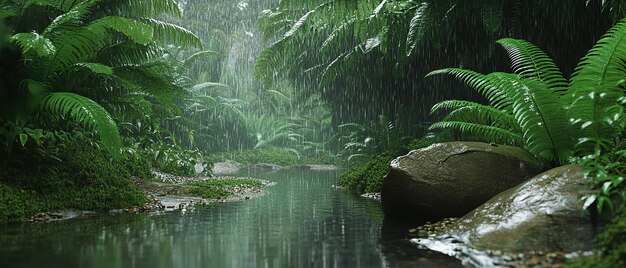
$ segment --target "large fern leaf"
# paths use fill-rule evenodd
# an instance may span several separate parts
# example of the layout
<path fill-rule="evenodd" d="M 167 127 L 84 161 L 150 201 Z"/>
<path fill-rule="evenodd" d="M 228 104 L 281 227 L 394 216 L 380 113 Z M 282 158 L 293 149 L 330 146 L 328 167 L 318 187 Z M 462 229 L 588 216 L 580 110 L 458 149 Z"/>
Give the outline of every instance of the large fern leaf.
<path fill-rule="evenodd" d="M 570 83 L 571 104 L 569 108 L 568 115 L 575 126 L 575 131 L 581 139 L 578 148 L 582 154 L 593 153 L 596 141 L 600 145 L 609 143 L 610 139 L 620 134 L 624 128 L 623 107 L 618 102 L 624 95 L 622 87 L 626 71 L 626 20 L 623 20 L 607 32 L 578 64 L 572 77 Z"/>
<path fill-rule="evenodd" d="M 430 4 L 429 2 L 421 2 L 416 9 L 415 13 L 410 22 L 407 38 L 406 45 L 406 56 L 411 57 L 417 49 L 419 43 L 424 42 L 425 33 L 430 23 L 432 13 L 429 12 Z"/>
<path fill-rule="evenodd" d="M 461 133 L 468 134 L 482 141 L 509 145 L 520 146 L 523 144 L 522 136 L 518 134 L 508 130 L 497 127 L 465 122 L 453 121 L 445 121 L 432 124 L 429 128 L 430 130 L 441 129 L 448 129 L 460 131 Z"/>
<path fill-rule="evenodd" d="M 524 146 L 528 151 L 538 156 L 544 160 L 554 162 L 567 163 L 572 153 L 572 142 L 564 106 L 556 94 L 549 90 L 547 85 L 538 80 L 532 79 L 519 79 L 516 74 L 498 73 L 491 74 L 500 77 L 501 81 L 507 81 L 509 86 L 502 86 L 513 103 L 513 114 L 517 121 L 523 132 Z"/>
<path fill-rule="evenodd" d="M 564 92 L 567 90 L 568 84 L 562 73 L 550 57 L 537 47 L 531 43 L 524 40 L 505 38 L 496 41 L 506 49 L 512 62 L 513 70 L 523 78 L 525 79 L 532 78 L 540 80 L 547 85 L 552 91 L 559 92 Z"/>
<path fill-rule="evenodd" d="M 41 103 L 42 110 L 56 119 L 70 119 L 84 126 L 85 128 L 93 130 L 98 133 L 102 144 L 111 154 L 114 158 L 118 158 L 120 154 L 121 142 L 121 138 L 116 124 L 106 110 L 94 101 L 88 98 L 72 93 L 58 92 L 49 94 Z"/>
<path fill-rule="evenodd" d="M 19 33 L 12 36 L 11 41 L 18 45 L 21 49 L 23 54 L 27 54 L 32 50 L 36 52 L 38 56 L 42 57 L 46 57 L 55 53 L 57 50 L 52 41 L 47 38 L 46 37 L 35 32 L 29 33 Z"/>
<path fill-rule="evenodd" d="M 445 110 L 452 110 L 442 121 L 457 121 L 487 125 L 491 125 L 510 130 L 517 133 L 521 133 L 521 130 L 514 116 L 510 113 L 488 106 L 469 101 L 459 100 L 448 100 L 437 103 L 433 106 L 430 113 L 436 113 Z"/>
<path fill-rule="evenodd" d="M 201 40 L 192 32 L 180 26 L 170 23 L 154 19 L 144 19 L 143 21 L 150 25 L 154 26 L 154 31 L 155 39 L 162 42 L 166 43 L 170 43 L 187 47 L 202 48 Z"/>
<path fill-rule="evenodd" d="M 503 90 L 502 86 L 506 86 L 506 83 L 498 76 L 492 74 L 484 75 L 473 71 L 457 68 L 444 68 L 446 69 L 435 70 L 426 75 L 426 77 L 442 74 L 452 75 L 459 80 L 467 84 L 471 88 L 486 98 L 492 107 L 502 110 L 509 110 L 512 103 L 505 91 Z"/>

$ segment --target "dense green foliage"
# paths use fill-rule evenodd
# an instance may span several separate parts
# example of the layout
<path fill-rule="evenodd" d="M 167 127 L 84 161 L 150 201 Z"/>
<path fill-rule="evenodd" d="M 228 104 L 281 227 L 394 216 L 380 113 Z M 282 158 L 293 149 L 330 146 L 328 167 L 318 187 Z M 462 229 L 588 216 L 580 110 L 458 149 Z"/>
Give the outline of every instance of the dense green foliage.
<path fill-rule="evenodd" d="M 619 85 L 626 72 L 622 71 L 622 63 L 626 58 L 626 20 L 613 27 L 582 60 L 568 83 L 554 63 L 544 52 L 526 41 L 513 39 L 502 39 L 498 41 L 509 53 L 512 60 L 515 74 L 495 73 L 484 75 L 462 69 L 443 69 L 431 73 L 430 75 L 444 73 L 457 77 L 486 98 L 491 106 L 465 101 L 446 101 L 434 106 L 433 111 L 444 109 L 452 110 L 444 120 L 432 125 L 431 129 L 448 128 L 471 133 L 485 141 L 502 143 L 522 146 L 547 162 L 568 163 L 573 155 L 582 156 L 606 151 L 624 130 L 623 103 L 626 97 Z"/>
<path fill-rule="evenodd" d="M 410 142 L 408 146 L 399 148 L 396 150 L 381 154 L 371 156 L 368 161 L 364 163 L 360 162 L 349 162 L 347 166 L 349 169 L 338 178 L 337 185 L 344 187 L 350 191 L 361 194 L 366 193 L 380 192 L 384 176 L 387 175 L 390 169 L 390 164 L 393 159 L 410 151 L 427 147 L 437 142 L 449 141 L 453 138 L 445 136 L 442 132 L 442 135 L 436 136 L 430 136 L 420 139 L 416 139 Z"/>
<path fill-rule="evenodd" d="M 33 158 L 30 154 L 32 150 L 25 150 L 10 160 L 3 160 L 0 164 L 0 224 L 10 221 L 25 220 L 34 213 L 63 209 L 102 210 L 142 205 L 146 200 L 142 192 L 138 190 L 130 178 L 132 176 L 144 176 L 140 162 L 132 166 L 125 162 L 117 161 L 111 162 L 106 151 L 93 147 L 91 140 L 77 132 L 64 142 L 54 142 L 48 146 L 51 151 L 54 146 L 56 159 L 48 158 Z"/>
<path fill-rule="evenodd" d="M 390 162 L 395 158 L 386 154 L 382 154 L 373 157 L 366 163 L 362 165 L 357 165 L 351 168 L 345 173 L 341 175 L 337 182 L 337 185 L 344 187 L 350 191 L 361 194 L 363 193 L 380 192 L 382 184 L 383 177 L 386 176 L 390 168 Z"/>
<path fill-rule="evenodd" d="M 578 58 L 583 56 L 585 52 L 610 25 L 609 12 L 615 19 L 622 11 L 622 4 L 617 1 L 563 1 L 509 0 L 501 1 L 483 0 L 471 1 L 449 0 L 355 1 L 287 0 L 263 12 L 260 23 L 261 30 L 272 43 L 260 56 L 254 72 L 266 87 L 279 85 L 284 80 L 294 83 L 303 96 L 320 93 L 332 110 L 335 125 L 351 122 L 363 123 L 376 121 L 381 114 L 391 118 L 398 116 L 397 129 L 402 135 L 423 135 L 425 131 L 421 124 L 432 120 L 427 111 L 439 100 L 454 98 L 480 100 L 476 93 L 455 90 L 456 84 L 445 81 L 423 80 L 423 76 L 431 70 L 445 66 L 460 66 L 486 72 L 507 68 L 498 62 L 503 55 L 493 45 L 493 40 L 505 37 L 526 39 L 547 48 L 567 75 L 571 73 Z"/>
<path fill-rule="evenodd" d="M 259 163 L 270 163 L 285 166 L 290 166 L 302 164 L 334 164 L 335 160 L 335 157 L 331 155 L 323 155 L 302 157 L 295 151 L 278 147 L 267 147 L 259 149 L 240 151 L 239 152 L 235 151 L 213 154 L 206 157 L 207 161 L 212 162 L 219 162 L 227 160 L 231 160 L 247 166 Z"/>
<path fill-rule="evenodd" d="M 613 210 L 613 197 L 619 197 L 621 201 L 626 201 L 626 193 L 620 185 L 623 181 L 623 150 L 615 151 L 616 143 L 621 143 L 625 126 L 624 111 L 626 95 L 623 89 L 623 82 L 626 75 L 622 64 L 626 59 L 626 21 L 622 21 L 608 31 L 580 62 L 568 83 L 554 63 L 543 51 L 526 41 L 513 39 L 504 39 L 497 41 L 508 51 L 513 63 L 514 74 L 496 72 L 485 75 L 462 69 L 441 69 L 430 74 L 452 74 L 489 100 L 489 106 L 467 101 L 454 100 L 441 102 L 433 107 L 433 111 L 452 110 L 442 121 L 432 125 L 430 129 L 447 128 L 469 133 L 482 140 L 522 146 L 546 162 L 561 164 L 569 163 L 580 159 L 586 171 L 586 177 L 591 178 L 599 192 L 585 197 L 585 208 L 595 203 L 600 211 L 606 208 Z"/>

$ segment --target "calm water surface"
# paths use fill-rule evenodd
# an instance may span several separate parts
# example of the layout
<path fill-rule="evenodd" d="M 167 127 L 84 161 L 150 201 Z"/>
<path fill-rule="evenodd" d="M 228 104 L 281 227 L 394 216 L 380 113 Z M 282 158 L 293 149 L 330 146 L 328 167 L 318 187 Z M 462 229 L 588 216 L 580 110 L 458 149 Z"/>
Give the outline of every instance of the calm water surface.
<path fill-rule="evenodd" d="M 268 194 L 251 200 L 198 208 L 183 213 L 179 211 L 150 214 L 98 214 L 76 219 L 45 224 L 33 224 L 11 225 L 0 230 L 0 267 L 248 267 L 459 267 L 458 263 L 450 258 L 433 253 L 418 250 L 405 239 L 407 229 L 414 226 L 384 221 L 380 203 L 332 189 L 332 185 L 338 176 L 338 172 L 318 172 L 303 170 L 283 170 L 272 173 L 266 173 L 249 171 L 243 174 L 275 181 L 277 185 L 267 189 Z"/>

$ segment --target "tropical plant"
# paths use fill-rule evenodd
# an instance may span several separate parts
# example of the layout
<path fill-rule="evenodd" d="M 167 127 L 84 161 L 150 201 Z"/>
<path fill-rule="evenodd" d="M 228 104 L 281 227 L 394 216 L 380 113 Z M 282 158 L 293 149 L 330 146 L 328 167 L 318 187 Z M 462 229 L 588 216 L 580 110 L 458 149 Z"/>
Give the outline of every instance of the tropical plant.
<path fill-rule="evenodd" d="M 512 60 L 512 67 L 516 74 L 498 72 L 485 75 L 462 69 L 444 69 L 431 72 L 429 76 L 439 74 L 450 74 L 464 82 L 487 99 L 489 105 L 457 100 L 441 102 L 433 107 L 432 111 L 452 110 L 442 121 L 432 125 L 431 129 L 448 128 L 470 133 L 486 141 L 497 142 L 522 146 L 545 161 L 564 164 L 570 162 L 572 156 L 582 156 L 604 152 L 621 133 L 624 128 L 623 107 L 625 96 L 621 85 L 625 75 L 623 63 L 626 58 L 626 20 L 619 23 L 607 32 L 579 63 L 568 83 L 554 62 L 542 51 L 531 43 L 521 40 L 507 38 L 498 41 L 507 51 Z"/>
<path fill-rule="evenodd" d="M 404 146 L 410 141 L 411 137 L 402 136 L 396 129 L 396 123 L 381 114 L 377 120 L 368 124 L 349 123 L 340 125 L 339 128 L 342 133 L 339 140 L 343 147 L 338 154 L 338 156 L 345 159 L 349 162 L 356 158 L 367 159 L 382 152 L 386 152 L 395 155 L 404 150 Z"/>
<path fill-rule="evenodd" d="M 457 100 L 441 102 L 433 107 L 433 111 L 452 110 L 442 121 L 432 125 L 431 129 L 447 128 L 469 133 L 485 141 L 498 142 L 522 146 L 543 160 L 555 164 L 578 162 L 583 166 L 585 176 L 596 191 L 583 197 L 585 209 L 595 204 L 599 212 L 614 211 L 614 200 L 626 201 L 626 195 L 623 187 L 624 155 L 621 143 L 625 127 L 624 108 L 626 101 L 624 89 L 624 78 L 626 74 L 622 64 L 626 59 L 626 19 L 610 29 L 580 61 L 568 82 L 554 63 L 545 53 L 529 42 L 513 39 L 502 39 L 498 41 L 507 51 L 511 57 L 515 74 L 493 73 L 485 75 L 462 69 L 441 69 L 430 74 L 451 74 L 487 98 L 489 105 Z"/>
<path fill-rule="evenodd" d="M 20 87 L 27 92 L 22 98 L 27 107 L 32 107 L 46 118 L 63 120 L 70 119 L 99 134 L 101 142 L 114 157 L 118 157 L 121 144 L 121 140 L 118 129 L 109 112 L 121 107 L 124 99 L 154 94 L 145 92 L 155 88 L 172 89 L 172 85 L 157 71 L 160 64 L 152 59 L 161 57 L 160 51 L 163 44 L 173 43 L 190 47 L 201 47 L 198 38 L 186 29 L 151 17 L 160 14 L 180 15 L 177 3 L 172 0 L 144 1 L 107 1 L 93 0 L 63 1 L 59 0 L 51 1 L 38 0 L 34 1 L 8 1 L 0 6 L 10 30 L 16 32 L 11 38 L 11 42 L 20 48 L 23 59 Z M 3 118 L 3 123 L 17 121 L 16 115 Z M 9 98 L 1 101 L 13 103 L 17 99 Z M 163 87 L 154 86 L 155 82 L 167 85 Z M 16 91 L 13 87 L 3 90 Z"/>
<path fill-rule="evenodd" d="M 414 125 L 416 121 L 428 122 L 432 120 L 426 111 L 437 100 L 451 97 L 451 90 L 441 90 L 442 84 L 421 79 L 429 70 L 452 64 L 479 70 L 493 70 L 492 61 L 499 55 L 491 45 L 493 40 L 505 36 L 535 40 L 549 49 L 567 74 L 576 62 L 570 62 L 584 53 L 580 48 L 595 41 L 611 24 L 605 13 L 619 14 L 620 1 L 574 1 L 558 2 L 523 0 L 488 0 L 466 1 L 453 0 L 351 1 L 305 0 L 285 0 L 272 9 L 263 12 L 259 25 L 270 44 L 257 60 L 255 76 L 269 89 L 285 79 L 294 84 L 301 95 L 319 94 L 332 109 L 335 122 L 366 122 L 375 120 L 379 114 L 391 115 L 403 113 L 404 117 L 397 127 L 398 131 L 411 135 L 421 130 Z M 580 46 L 562 47 L 561 41 L 576 42 Z M 476 94 L 458 92 L 466 99 L 476 99 Z M 532 30 L 536 24 L 544 25 L 541 32 Z M 474 55 L 485 55 L 478 58 Z"/>

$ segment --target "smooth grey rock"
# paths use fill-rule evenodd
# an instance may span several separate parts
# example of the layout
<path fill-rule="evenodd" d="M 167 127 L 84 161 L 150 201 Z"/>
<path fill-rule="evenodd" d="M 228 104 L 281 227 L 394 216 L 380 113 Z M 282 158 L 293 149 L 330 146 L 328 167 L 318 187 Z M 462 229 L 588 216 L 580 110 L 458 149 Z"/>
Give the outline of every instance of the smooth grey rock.
<path fill-rule="evenodd" d="M 278 170 L 283 168 L 282 166 L 274 164 L 268 163 L 258 163 L 251 166 L 253 169 L 268 170 Z"/>
<path fill-rule="evenodd" d="M 448 217 L 459 217 L 464 215 L 499 193 L 517 185 L 544 170 L 542 163 L 526 150 L 516 147 L 475 142 L 450 142 L 435 144 L 423 149 L 413 151 L 392 161 L 390 173 L 383 179 L 382 192 L 382 203 L 386 217 L 433 219 Z"/>
<path fill-rule="evenodd" d="M 412 239 L 419 247 L 436 251 L 456 257 L 465 262 L 472 263 L 476 266 L 492 266 L 499 261 L 507 261 L 484 253 L 496 250 L 507 252 L 587 252 L 593 248 L 596 229 L 590 213 L 582 208 L 581 197 L 588 193 L 589 189 L 580 167 L 576 165 L 568 165 L 549 170 L 518 186 L 501 193 L 449 226 L 442 235 L 432 238 Z M 482 259 L 476 263 L 477 256 Z"/>
<path fill-rule="evenodd" d="M 227 160 L 223 162 L 214 163 L 213 165 L 212 172 L 213 175 L 221 175 L 234 174 L 240 171 L 242 165 L 239 163 L 231 160 Z"/>
<path fill-rule="evenodd" d="M 509 251 L 540 250 L 546 251 L 559 250 L 568 252 L 591 249 L 594 238 L 594 230 L 592 226 L 590 213 L 582 208 L 581 197 L 588 193 L 589 189 L 583 175 L 581 168 L 576 165 L 569 165 L 549 170 L 512 189 L 503 192 L 463 217 L 451 226 L 448 233 L 470 243 L 474 247 L 482 250 L 489 249 L 493 250 L 497 249 Z"/>

